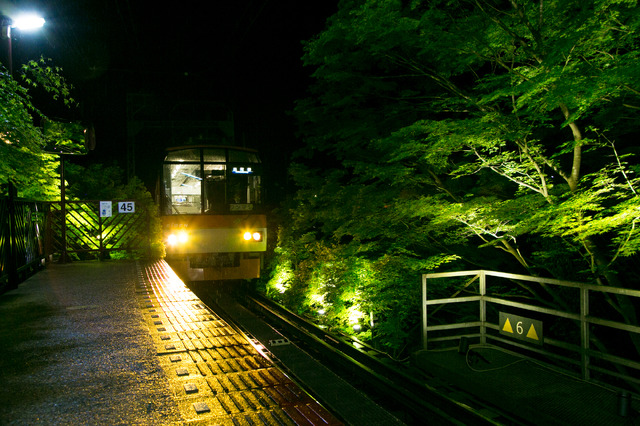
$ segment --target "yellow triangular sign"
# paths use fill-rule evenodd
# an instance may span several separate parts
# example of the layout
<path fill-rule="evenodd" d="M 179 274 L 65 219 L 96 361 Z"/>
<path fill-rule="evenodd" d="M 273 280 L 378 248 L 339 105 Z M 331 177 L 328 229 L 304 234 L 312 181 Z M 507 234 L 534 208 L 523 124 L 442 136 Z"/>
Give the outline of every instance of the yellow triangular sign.
<path fill-rule="evenodd" d="M 508 318 L 506 318 L 506 320 L 502 330 L 506 332 L 513 333 L 513 331 L 512 327 Z"/>
<path fill-rule="evenodd" d="M 532 324 L 526 336 L 528 338 L 536 340 L 539 340 L 538 336 L 533 325 L 534 324 Z"/>

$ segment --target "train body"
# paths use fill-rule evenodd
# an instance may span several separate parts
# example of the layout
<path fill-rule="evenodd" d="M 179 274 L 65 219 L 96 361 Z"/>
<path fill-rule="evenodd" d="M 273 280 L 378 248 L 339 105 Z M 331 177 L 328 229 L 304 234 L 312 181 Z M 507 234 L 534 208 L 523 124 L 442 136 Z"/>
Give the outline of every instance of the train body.
<path fill-rule="evenodd" d="M 235 147 L 202 145 L 168 148 L 163 165 L 160 192 L 160 206 L 167 261 L 178 274 L 191 281 L 252 279 L 259 277 L 267 240 L 267 228 L 266 217 L 262 209 L 262 172 L 260 159 L 256 150 Z"/>

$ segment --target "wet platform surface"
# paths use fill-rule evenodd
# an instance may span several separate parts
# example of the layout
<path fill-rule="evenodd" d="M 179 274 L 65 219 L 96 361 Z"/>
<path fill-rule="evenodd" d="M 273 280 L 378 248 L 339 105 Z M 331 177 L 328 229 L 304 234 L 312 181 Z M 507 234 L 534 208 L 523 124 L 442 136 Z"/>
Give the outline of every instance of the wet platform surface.
<path fill-rule="evenodd" d="M 205 307 L 173 273 L 164 262 L 141 264 L 133 262 L 77 262 L 63 265 L 51 265 L 0 298 L 0 338 L 2 355 L 0 361 L 0 423 L 20 425 L 45 424 L 341 424 L 338 420 L 260 354 L 259 349 L 234 328 Z"/>
<path fill-rule="evenodd" d="M 261 345 L 251 341 L 238 329 L 207 308 L 202 302 L 178 277 L 165 262 L 157 262 L 139 269 L 140 285 L 136 287 L 136 294 L 158 355 L 158 360 L 165 372 L 178 404 L 180 412 L 185 420 L 204 424 L 295 425 L 333 425 L 342 423 L 271 363 L 261 351 Z"/>
<path fill-rule="evenodd" d="M 18 288 L 0 296 L 0 423 L 14 425 L 53 424 L 141 424 L 141 418 L 151 424 L 175 424 L 182 420 L 163 371 L 158 365 L 148 330 L 141 318 L 140 307 L 134 295 L 138 277 L 135 263 L 79 262 L 61 265 L 52 265 L 20 284 Z"/>

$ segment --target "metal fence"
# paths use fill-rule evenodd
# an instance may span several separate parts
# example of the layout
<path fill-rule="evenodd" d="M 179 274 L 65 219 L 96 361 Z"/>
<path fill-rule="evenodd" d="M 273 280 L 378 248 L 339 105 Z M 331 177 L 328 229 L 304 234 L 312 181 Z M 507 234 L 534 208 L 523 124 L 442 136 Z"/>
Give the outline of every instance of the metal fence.
<path fill-rule="evenodd" d="M 100 214 L 100 201 L 40 202 L 17 198 L 15 187 L 8 183 L 8 195 L 0 197 L 0 294 L 17 287 L 18 283 L 45 265 L 46 261 L 58 260 L 63 262 L 73 259 L 102 259 L 119 252 L 138 253 L 141 257 L 149 254 L 151 236 L 150 227 L 152 211 L 142 203 L 137 203 L 133 200 L 118 200 L 111 202 L 115 207 L 120 203 L 128 207 L 136 207 L 122 210 L 116 208 L 109 217 Z"/>
<path fill-rule="evenodd" d="M 117 200 L 110 203 L 116 206 L 121 203 L 136 206 L 132 211 L 122 212 L 115 208 L 110 216 L 103 217 L 100 213 L 100 201 L 66 201 L 63 206 L 61 202 L 49 202 L 49 219 L 47 223 L 47 253 L 58 253 L 63 258 L 73 255 L 79 258 L 95 257 L 104 258 L 108 253 L 118 251 L 135 252 L 147 252 L 150 244 L 150 213 L 144 205 L 133 200 Z"/>
<path fill-rule="evenodd" d="M 0 197 L 0 293 L 16 287 L 19 282 L 42 266 L 45 258 L 43 230 L 45 226 L 47 207 L 45 203 L 16 198 L 14 185 L 8 184 L 8 191 L 9 195 Z"/>
<path fill-rule="evenodd" d="M 625 384 L 636 388 L 640 387 L 640 363 L 638 359 L 640 336 L 640 327 L 633 319 L 640 306 L 640 291 L 635 290 L 482 270 L 424 274 L 422 278 L 422 343 L 424 349 L 454 342 L 459 343 L 461 338 L 472 339 L 481 344 L 491 343 L 546 360 L 588 380 L 597 375 L 598 380 Z M 523 289 L 514 293 L 514 288 Z"/>

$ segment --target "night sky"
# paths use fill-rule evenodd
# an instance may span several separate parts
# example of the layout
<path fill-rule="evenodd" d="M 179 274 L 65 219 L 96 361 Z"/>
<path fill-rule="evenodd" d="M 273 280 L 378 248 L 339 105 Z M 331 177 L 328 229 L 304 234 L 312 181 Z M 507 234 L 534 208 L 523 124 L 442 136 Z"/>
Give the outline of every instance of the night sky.
<path fill-rule="evenodd" d="M 60 0 L 8 1 L 0 0 L 0 11 L 9 16 L 19 10 L 38 10 L 47 22 L 40 32 L 32 34 L 16 34 L 13 43 L 14 68 L 26 60 L 44 55 L 63 68 L 63 73 L 76 88 L 75 97 L 82 103 L 79 111 L 45 111 L 52 115 L 71 116 L 95 123 L 97 147 L 84 161 L 117 162 L 125 169 L 126 117 L 126 94 L 140 92 L 170 94 L 186 101 L 191 99 L 221 102 L 233 108 L 238 143 L 261 150 L 265 164 L 273 170 L 286 168 L 286 155 L 298 146 L 293 120 L 285 113 L 292 109 L 294 100 L 304 96 L 311 70 L 302 67 L 302 40 L 310 39 L 325 27 L 326 19 L 337 10 L 337 0 L 277 0 L 152 2 L 144 0 L 110 0 L 96 1 Z M 156 169 L 136 154 L 136 172 L 144 174 L 145 167 Z"/>

